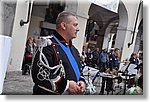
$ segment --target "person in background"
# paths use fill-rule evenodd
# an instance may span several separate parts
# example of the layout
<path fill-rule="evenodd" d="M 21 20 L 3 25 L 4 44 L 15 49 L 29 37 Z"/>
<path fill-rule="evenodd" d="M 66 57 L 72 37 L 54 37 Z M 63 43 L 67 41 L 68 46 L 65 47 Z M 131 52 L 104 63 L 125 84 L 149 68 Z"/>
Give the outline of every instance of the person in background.
<path fill-rule="evenodd" d="M 117 71 L 119 67 L 119 62 L 120 54 L 120 50 L 117 48 L 115 48 L 114 51 L 113 50 L 111 54 L 109 54 L 109 66 L 107 70 L 105 72 L 108 74 L 117 76 Z M 106 89 L 105 89 L 107 92 L 108 95 L 111 90 L 113 93 L 114 89 L 114 84 L 115 82 L 113 78 L 107 78 L 103 77 L 102 80 L 102 84 L 100 94 L 104 94 L 105 82 L 106 84 Z"/>
<path fill-rule="evenodd" d="M 102 52 L 101 52 L 99 57 L 100 61 L 100 70 L 101 72 L 105 72 L 107 68 L 107 65 L 109 64 L 107 64 L 109 60 L 108 55 L 106 49 L 102 49 Z"/>
<path fill-rule="evenodd" d="M 138 65 L 139 63 L 138 54 L 135 52 L 131 54 L 131 56 L 129 60 L 131 64 L 133 64 Z"/>
<path fill-rule="evenodd" d="M 32 60 L 33 52 L 35 46 L 33 42 L 33 37 L 29 36 L 27 41 L 26 44 L 25 52 L 24 56 L 24 60 L 22 66 L 22 75 L 26 75 L 27 73 L 30 69 L 29 68 L 31 64 Z"/>
<path fill-rule="evenodd" d="M 84 67 L 87 65 L 85 61 L 85 58 L 82 54 L 81 59 L 81 64 L 82 68 L 81 66 L 81 72 L 83 72 Z"/>
<path fill-rule="evenodd" d="M 129 95 L 143 95 L 143 63 L 140 63 L 135 69 L 139 70 L 138 71 L 138 72 L 135 78 L 135 86 L 132 87 L 126 90 L 126 94 Z"/>
<path fill-rule="evenodd" d="M 109 55 L 109 68 L 111 68 L 117 70 L 119 69 L 119 62 L 120 54 L 120 50 L 117 48 L 115 48 L 114 51 L 110 57 Z"/>
<path fill-rule="evenodd" d="M 93 56 L 91 52 L 91 50 L 92 49 L 88 48 L 86 54 L 87 58 L 86 56 L 86 62 L 87 66 L 92 66 L 92 60 Z"/>
<path fill-rule="evenodd" d="M 139 52 L 139 63 L 143 63 L 143 52 Z"/>
<path fill-rule="evenodd" d="M 87 47 L 83 46 L 82 51 L 82 57 L 83 55 L 86 59 L 87 56 L 86 55 L 86 48 Z"/>
<path fill-rule="evenodd" d="M 143 88 L 143 63 L 140 63 L 135 69 L 139 70 L 137 72 L 137 74 L 135 80 L 137 86 L 139 86 L 142 90 Z"/>
<path fill-rule="evenodd" d="M 80 55 L 78 51 L 74 46 L 72 43 L 72 39 L 76 38 L 77 37 L 77 33 L 79 30 L 78 25 L 78 21 L 77 17 L 73 14 L 69 12 L 63 11 L 58 16 L 56 22 L 56 30 L 52 35 L 47 38 L 47 43 L 42 45 L 39 49 L 40 49 L 35 56 L 33 63 L 32 72 L 32 78 L 34 83 L 33 90 L 33 94 L 36 95 L 44 95 L 42 94 L 51 95 L 70 94 L 82 94 L 85 90 L 86 85 L 84 79 L 81 75 L 81 71 L 80 70 L 81 66 L 80 59 Z"/>
<path fill-rule="evenodd" d="M 92 60 L 93 64 L 92 62 L 94 68 L 97 68 L 99 64 L 99 48 L 95 48 L 95 50 L 96 51 L 92 52 L 93 59 Z"/>

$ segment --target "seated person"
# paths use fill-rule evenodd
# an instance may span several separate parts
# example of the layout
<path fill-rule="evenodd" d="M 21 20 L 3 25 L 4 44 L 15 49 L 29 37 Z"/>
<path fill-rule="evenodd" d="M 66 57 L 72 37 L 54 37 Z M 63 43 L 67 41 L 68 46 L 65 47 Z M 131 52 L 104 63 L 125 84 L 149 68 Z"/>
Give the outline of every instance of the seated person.
<path fill-rule="evenodd" d="M 106 91 L 109 91 L 107 92 L 112 91 L 114 90 L 115 79 L 114 81 L 112 78 L 111 78 L 107 78 L 106 85 Z M 115 69 L 109 68 L 105 71 L 105 72 L 112 75 L 117 76 L 117 71 Z"/>
<path fill-rule="evenodd" d="M 138 71 L 138 72 L 135 79 L 137 79 L 135 81 L 136 83 L 134 87 L 129 88 L 126 92 L 127 95 L 142 95 L 143 93 L 143 63 L 139 64 L 135 69 L 137 69 Z"/>
<path fill-rule="evenodd" d="M 82 67 L 81 72 L 83 70 L 86 65 L 85 58 L 86 57 L 82 55 L 81 58 L 81 65 Z"/>
<path fill-rule="evenodd" d="M 105 81 L 106 83 L 106 89 L 105 89 L 107 92 L 108 95 L 110 91 L 114 91 L 114 86 L 115 80 L 112 79 L 114 78 L 109 77 L 111 78 L 107 77 L 103 77 L 102 79 L 102 83 L 101 90 L 100 94 L 104 94 Z M 111 75 L 117 76 L 117 71 L 115 69 L 109 68 L 104 72 Z"/>

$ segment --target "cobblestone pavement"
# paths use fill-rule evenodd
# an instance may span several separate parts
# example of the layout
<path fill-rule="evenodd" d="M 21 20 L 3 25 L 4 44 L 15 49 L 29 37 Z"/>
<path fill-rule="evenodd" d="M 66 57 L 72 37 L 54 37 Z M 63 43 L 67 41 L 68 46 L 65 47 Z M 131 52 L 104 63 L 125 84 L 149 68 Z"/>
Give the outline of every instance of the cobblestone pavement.
<path fill-rule="evenodd" d="M 9 71 L 11 72 L 7 72 L 3 87 L 3 93 L 1 94 L 6 95 L 32 95 L 32 91 L 33 83 L 31 77 L 31 75 L 23 75 L 22 76 L 21 71 Z M 100 91 L 101 83 L 101 78 L 96 78 L 94 82 L 95 82 L 94 85 L 96 87 L 96 91 L 95 95 L 98 95 Z M 120 89 L 116 89 L 116 91 L 112 94 L 118 94 L 118 91 L 119 92 L 120 92 Z M 107 94 L 105 90 L 104 93 L 105 94 Z M 119 93 L 119 94 L 121 94 L 123 93 Z"/>

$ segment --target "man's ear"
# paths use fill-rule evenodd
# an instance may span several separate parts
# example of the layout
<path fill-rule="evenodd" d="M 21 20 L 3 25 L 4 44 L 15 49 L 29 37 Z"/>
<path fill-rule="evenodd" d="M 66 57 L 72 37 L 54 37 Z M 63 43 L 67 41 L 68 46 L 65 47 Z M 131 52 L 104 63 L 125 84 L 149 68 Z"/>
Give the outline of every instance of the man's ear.
<path fill-rule="evenodd" d="M 67 23 L 63 22 L 61 24 L 62 29 L 65 30 L 66 28 L 66 24 Z"/>

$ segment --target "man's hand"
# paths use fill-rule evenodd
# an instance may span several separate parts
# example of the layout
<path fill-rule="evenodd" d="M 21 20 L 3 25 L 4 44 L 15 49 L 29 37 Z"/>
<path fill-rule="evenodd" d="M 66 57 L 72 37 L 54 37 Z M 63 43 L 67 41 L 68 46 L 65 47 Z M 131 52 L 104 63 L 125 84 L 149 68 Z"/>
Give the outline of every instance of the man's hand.
<path fill-rule="evenodd" d="M 68 94 L 78 94 L 80 91 L 80 87 L 78 85 L 75 81 L 69 81 L 69 87 L 67 91 L 70 93 Z"/>
<path fill-rule="evenodd" d="M 83 81 L 79 81 L 78 84 L 80 88 L 80 89 L 79 93 L 83 93 L 85 90 L 86 85 L 85 84 Z"/>

